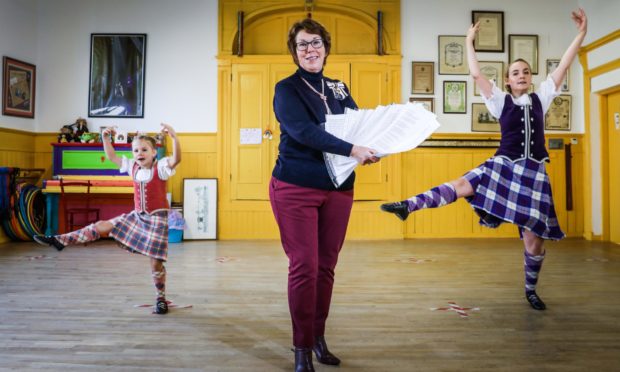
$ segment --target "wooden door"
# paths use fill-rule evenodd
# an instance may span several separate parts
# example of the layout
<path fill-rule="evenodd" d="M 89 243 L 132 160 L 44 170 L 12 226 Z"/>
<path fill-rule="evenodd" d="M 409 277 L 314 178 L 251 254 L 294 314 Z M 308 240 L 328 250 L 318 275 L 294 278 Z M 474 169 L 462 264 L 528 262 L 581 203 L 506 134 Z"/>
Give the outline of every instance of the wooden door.
<path fill-rule="evenodd" d="M 360 62 L 351 64 L 351 82 L 350 87 L 352 95 L 360 109 L 369 109 L 374 108 L 378 105 L 385 105 L 391 103 L 388 91 L 389 82 L 387 66 L 381 64 Z M 389 157 L 373 165 L 360 166 L 356 167 L 355 200 L 388 200 L 388 169 L 390 160 Z"/>
<path fill-rule="evenodd" d="M 609 201 L 609 223 L 610 241 L 620 245 L 620 157 L 619 153 L 620 145 L 620 92 L 609 94 L 607 107 L 608 125 L 608 165 L 609 183 L 608 187 Z"/>
<path fill-rule="evenodd" d="M 275 86 L 277 82 L 293 74 L 297 70 L 297 66 L 292 63 L 284 63 L 280 64 L 271 64 L 269 67 L 269 74 L 270 78 L 269 87 L 270 92 L 269 95 L 270 99 L 269 104 L 269 129 L 272 133 L 272 139 L 266 139 L 269 143 L 269 155 L 270 161 L 269 178 L 275 165 L 278 155 L 278 150 L 280 135 L 281 133 L 279 124 L 276 119 L 273 109 L 273 98 L 275 94 Z"/>
<path fill-rule="evenodd" d="M 269 66 L 265 64 L 240 64 L 232 66 L 232 104 L 230 136 L 231 150 L 231 198 L 238 200 L 268 200 L 268 188 L 271 160 L 269 156 L 270 150 L 270 141 L 262 141 L 262 136 L 269 123 L 270 98 L 269 93 Z M 260 141 L 248 141 L 250 131 L 260 132 Z"/>

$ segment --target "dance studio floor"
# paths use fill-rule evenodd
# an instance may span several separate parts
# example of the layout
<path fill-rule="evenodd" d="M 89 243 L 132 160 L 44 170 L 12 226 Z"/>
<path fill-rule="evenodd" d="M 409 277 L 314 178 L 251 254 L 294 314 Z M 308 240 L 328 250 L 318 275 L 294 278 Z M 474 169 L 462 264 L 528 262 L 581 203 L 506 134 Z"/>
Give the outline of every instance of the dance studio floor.
<path fill-rule="evenodd" d="M 548 245 L 538 292 L 549 308 L 541 313 L 530 308 L 523 296 L 522 245 L 518 239 L 438 239 L 394 241 L 347 241 L 340 257 L 326 338 L 331 350 L 344 361 L 339 369 L 315 363 L 316 371 L 620 371 L 620 245 L 569 239 Z M 194 241 L 170 245 L 167 294 L 174 306 L 166 316 L 151 315 L 151 309 L 137 305 L 151 305 L 155 296 L 147 258 L 120 250 L 108 239 L 86 246 L 70 247 L 61 252 L 32 243 L 0 244 L 0 370 L 96 371 L 292 371 L 291 330 L 286 297 L 287 261 L 278 241 Z"/>

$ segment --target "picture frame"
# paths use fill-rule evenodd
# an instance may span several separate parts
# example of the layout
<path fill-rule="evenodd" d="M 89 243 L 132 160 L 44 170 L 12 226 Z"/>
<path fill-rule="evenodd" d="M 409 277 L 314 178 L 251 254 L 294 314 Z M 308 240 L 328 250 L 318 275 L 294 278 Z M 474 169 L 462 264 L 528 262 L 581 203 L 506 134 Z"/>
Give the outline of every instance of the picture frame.
<path fill-rule="evenodd" d="M 414 61 L 412 64 L 412 94 L 434 94 L 434 62 L 418 62 Z"/>
<path fill-rule="evenodd" d="M 467 81 L 443 81 L 443 113 L 452 114 L 462 114 L 467 112 Z"/>
<path fill-rule="evenodd" d="M 438 58 L 439 70 L 439 75 L 465 75 L 469 74 L 469 70 L 465 44 L 465 36 L 451 35 L 438 35 L 438 50 L 439 54 Z"/>
<path fill-rule="evenodd" d="M 562 94 L 553 99 L 545 116 L 545 130 L 552 130 L 569 131 L 571 128 L 571 117 L 572 95 Z"/>
<path fill-rule="evenodd" d="M 217 222 L 218 184 L 216 178 L 187 178 L 183 180 L 183 214 L 186 224 L 186 228 L 183 233 L 183 240 L 198 240 L 217 239 Z"/>
<path fill-rule="evenodd" d="M 522 59 L 526 61 L 530 64 L 532 71 L 534 75 L 538 74 L 538 35 L 510 34 L 508 38 L 509 40 L 509 57 L 508 66 L 517 59 Z"/>
<path fill-rule="evenodd" d="M 548 76 L 559 66 L 560 60 L 561 59 L 547 59 L 546 62 L 546 75 Z M 569 87 L 569 69 L 567 69 L 565 78 L 564 79 L 561 86 L 561 91 L 563 92 L 567 92 L 570 90 Z"/>
<path fill-rule="evenodd" d="M 427 110 L 434 113 L 434 103 L 435 99 L 431 97 L 410 97 L 409 100 L 412 103 L 419 103 L 423 105 Z"/>
<path fill-rule="evenodd" d="M 504 11 L 484 11 L 474 10 L 472 13 L 472 25 L 480 21 L 479 31 L 474 40 L 474 49 L 478 52 L 504 52 Z"/>
<path fill-rule="evenodd" d="M 88 117 L 131 118 L 144 118 L 146 44 L 146 34 L 116 34 L 112 33 L 98 34 L 92 33 L 91 38 Z"/>
<path fill-rule="evenodd" d="M 486 107 L 485 103 L 472 103 L 471 118 L 471 128 L 472 132 L 500 132 L 501 130 L 499 121 L 494 117 L 490 113 Z"/>
<path fill-rule="evenodd" d="M 500 61 L 479 61 L 479 66 L 481 74 L 489 80 L 494 80 L 496 85 L 500 90 L 505 90 L 503 89 L 504 75 L 504 62 Z M 474 84 L 474 96 L 481 96 L 480 91 L 478 85 Z"/>
<path fill-rule="evenodd" d="M 2 100 L 2 115 L 13 116 L 27 118 L 34 118 L 35 114 L 36 80 L 36 66 L 32 64 L 5 56 L 3 57 Z"/>

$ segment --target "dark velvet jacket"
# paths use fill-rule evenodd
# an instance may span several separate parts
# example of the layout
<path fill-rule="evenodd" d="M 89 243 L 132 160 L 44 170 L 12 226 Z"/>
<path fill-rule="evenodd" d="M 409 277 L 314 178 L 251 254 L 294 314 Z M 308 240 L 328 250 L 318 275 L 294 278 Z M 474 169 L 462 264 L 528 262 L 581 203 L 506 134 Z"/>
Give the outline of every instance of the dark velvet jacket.
<path fill-rule="evenodd" d="M 548 161 L 549 155 L 545 147 L 544 126 L 544 115 L 541 102 L 535 93 L 530 95 L 532 105 L 520 106 L 515 104 L 512 99 L 511 95 L 506 95 L 503 109 L 499 119 L 501 130 L 501 137 L 500 146 L 495 155 L 507 157 L 513 161 L 529 158 L 539 162 Z"/>
<path fill-rule="evenodd" d="M 276 84 L 273 104 L 276 118 L 280 124 L 281 132 L 278 157 L 272 174 L 276 179 L 299 186 L 327 190 L 336 190 L 330 178 L 324 161 L 323 152 L 333 153 L 349 157 L 353 145 L 326 132 L 321 125 L 325 122 L 326 108 L 321 98 L 307 86 L 301 78 L 302 77 L 312 85 L 317 92 L 322 92 L 321 79 L 325 82 L 324 93 L 327 97 L 327 102 L 332 114 L 343 114 L 346 108 L 357 108 L 346 87 L 342 84 L 340 90 L 328 87 L 328 83 L 333 86 L 338 81 L 327 78 L 320 73 L 311 73 L 299 68 L 294 74 L 282 80 Z M 353 188 L 355 174 L 353 174 L 337 189 L 341 190 L 349 190 Z"/>

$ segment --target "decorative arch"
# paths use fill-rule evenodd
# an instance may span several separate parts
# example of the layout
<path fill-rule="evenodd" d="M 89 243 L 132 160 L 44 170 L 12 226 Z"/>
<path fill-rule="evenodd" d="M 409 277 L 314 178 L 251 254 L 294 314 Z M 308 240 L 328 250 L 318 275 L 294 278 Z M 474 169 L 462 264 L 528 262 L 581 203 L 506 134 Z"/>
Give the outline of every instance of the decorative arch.
<path fill-rule="evenodd" d="M 359 54 L 368 55 L 377 54 L 377 19 L 366 12 L 354 8 L 335 5 L 324 5 L 311 13 L 312 18 L 323 24 L 332 36 L 332 54 Z M 288 30 L 293 23 L 306 17 L 307 13 L 298 7 L 288 6 L 274 6 L 257 9 L 245 14 L 243 29 L 243 54 L 254 55 L 267 55 L 288 54 L 286 43 Z M 225 43 L 233 55 L 237 53 L 238 30 L 233 31 Z M 384 31 L 383 36 L 384 50 L 390 51 L 395 49 L 389 34 Z"/>

